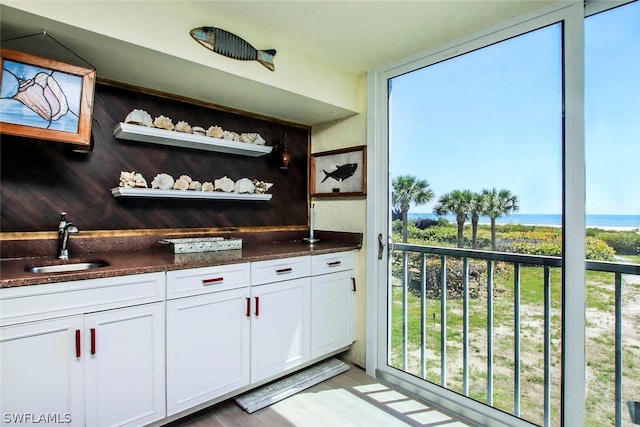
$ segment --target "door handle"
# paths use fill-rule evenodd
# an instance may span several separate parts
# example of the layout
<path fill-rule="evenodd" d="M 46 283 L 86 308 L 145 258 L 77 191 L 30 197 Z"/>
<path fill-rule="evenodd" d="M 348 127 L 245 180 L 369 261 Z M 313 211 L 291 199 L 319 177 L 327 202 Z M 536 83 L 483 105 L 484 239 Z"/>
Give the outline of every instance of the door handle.
<path fill-rule="evenodd" d="M 383 237 L 381 233 L 378 236 L 378 260 L 382 260 L 384 248 Z"/>

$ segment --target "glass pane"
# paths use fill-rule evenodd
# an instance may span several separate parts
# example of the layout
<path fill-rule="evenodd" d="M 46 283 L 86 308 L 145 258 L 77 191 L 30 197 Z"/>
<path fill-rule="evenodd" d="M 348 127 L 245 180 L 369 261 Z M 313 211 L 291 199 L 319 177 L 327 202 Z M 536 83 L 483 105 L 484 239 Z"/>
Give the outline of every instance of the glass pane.
<path fill-rule="evenodd" d="M 632 426 L 631 415 L 626 401 L 640 401 L 640 277 L 637 272 L 633 274 L 614 273 L 610 265 L 597 264 L 598 260 L 621 264 L 640 264 L 640 166 L 640 2 L 630 4 L 589 17 L 585 21 L 585 109 L 587 257 L 597 263 L 587 266 L 586 363 L 586 425 L 591 426 L 614 425 L 618 417 L 619 425 Z M 620 295 L 620 314 L 618 335 L 616 339 L 616 287 Z M 616 400 L 616 385 L 622 394 Z M 623 356 L 616 363 L 616 352 Z M 640 409 L 636 423 L 640 423 Z"/>
<path fill-rule="evenodd" d="M 392 235 L 397 244 L 392 259 L 392 271 L 389 287 L 389 365 L 461 394 L 539 424 L 559 425 L 561 344 L 562 168 L 563 136 L 562 107 L 562 24 L 555 24 L 394 78 L 389 81 L 389 140 Z M 504 262 L 504 252 L 514 253 L 516 262 Z"/>

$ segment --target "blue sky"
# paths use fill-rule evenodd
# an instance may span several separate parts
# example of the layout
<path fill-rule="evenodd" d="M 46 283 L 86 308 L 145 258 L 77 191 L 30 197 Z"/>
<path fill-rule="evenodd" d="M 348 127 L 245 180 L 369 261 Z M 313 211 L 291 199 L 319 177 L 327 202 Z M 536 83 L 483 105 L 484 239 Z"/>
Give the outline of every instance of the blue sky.
<path fill-rule="evenodd" d="M 390 175 L 409 174 L 428 180 L 437 197 L 455 189 L 481 190 L 492 187 L 508 189 L 519 196 L 521 213 L 536 214 L 560 213 L 561 209 L 562 99 L 561 25 L 557 24 L 393 79 L 390 107 Z M 589 18 L 586 25 L 586 74 L 587 214 L 640 214 L 640 6 L 637 2 L 624 8 Z M 411 212 L 432 212 L 436 200 L 426 205 L 411 208 Z"/>

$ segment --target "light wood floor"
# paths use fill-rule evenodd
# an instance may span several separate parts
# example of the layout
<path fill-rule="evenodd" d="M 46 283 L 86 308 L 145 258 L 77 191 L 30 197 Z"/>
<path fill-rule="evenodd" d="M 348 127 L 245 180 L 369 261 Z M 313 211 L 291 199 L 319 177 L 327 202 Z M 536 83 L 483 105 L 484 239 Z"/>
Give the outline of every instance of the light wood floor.
<path fill-rule="evenodd" d="M 244 427 L 319 426 L 334 427 L 361 426 L 365 427 L 426 426 L 460 427 L 468 425 L 452 416 L 431 407 L 426 403 L 418 400 L 405 393 L 393 389 L 366 375 L 362 369 L 351 365 L 349 371 L 325 381 L 286 399 L 251 414 L 247 413 L 231 399 L 172 423 L 171 427 Z"/>

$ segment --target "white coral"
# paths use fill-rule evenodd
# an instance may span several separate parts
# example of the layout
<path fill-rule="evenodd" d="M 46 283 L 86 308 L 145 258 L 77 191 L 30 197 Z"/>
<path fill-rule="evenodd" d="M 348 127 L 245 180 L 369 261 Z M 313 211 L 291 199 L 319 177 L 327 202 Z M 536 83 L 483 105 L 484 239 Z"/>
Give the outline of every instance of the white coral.
<path fill-rule="evenodd" d="M 206 136 L 212 137 L 215 138 L 222 138 L 224 134 L 224 132 L 222 128 L 218 126 L 210 126 L 206 131 Z"/>
<path fill-rule="evenodd" d="M 142 174 L 134 172 L 135 171 L 129 172 L 122 171 L 120 174 L 119 185 L 120 187 L 131 188 L 147 188 L 148 184 Z"/>
<path fill-rule="evenodd" d="M 273 183 L 269 183 L 255 179 L 252 181 L 255 187 L 255 193 L 259 194 L 263 194 L 267 192 L 273 185 Z"/>
<path fill-rule="evenodd" d="M 255 189 L 255 186 L 252 181 L 248 178 L 242 178 L 235 182 L 234 191 L 237 193 L 254 193 Z"/>
<path fill-rule="evenodd" d="M 212 183 L 210 182 L 204 182 L 202 185 L 201 191 L 211 192 L 214 191 L 214 187 Z"/>
<path fill-rule="evenodd" d="M 187 133 L 192 133 L 192 128 L 189 124 L 189 123 L 184 121 L 180 121 L 176 124 L 175 129 L 175 130 L 180 132 Z"/>
<path fill-rule="evenodd" d="M 214 181 L 215 185 L 215 190 L 220 190 L 224 192 L 233 192 L 235 187 L 235 185 L 234 181 L 229 178 L 225 176 L 223 177 Z"/>
<path fill-rule="evenodd" d="M 156 188 L 164 190 L 168 190 L 173 188 L 174 182 L 174 178 L 167 174 L 162 173 L 155 176 L 151 184 L 152 188 Z"/>
<path fill-rule="evenodd" d="M 168 130 L 174 130 L 174 126 L 171 119 L 162 115 L 160 115 L 154 119 L 153 124 L 154 127 L 163 129 Z"/>
<path fill-rule="evenodd" d="M 258 145 L 265 145 L 266 141 L 262 138 L 260 134 L 256 133 L 244 133 L 242 134 L 241 134 L 239 139 L 241 143 L 242 142 Z"/>

